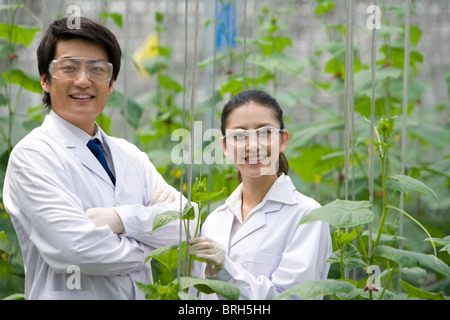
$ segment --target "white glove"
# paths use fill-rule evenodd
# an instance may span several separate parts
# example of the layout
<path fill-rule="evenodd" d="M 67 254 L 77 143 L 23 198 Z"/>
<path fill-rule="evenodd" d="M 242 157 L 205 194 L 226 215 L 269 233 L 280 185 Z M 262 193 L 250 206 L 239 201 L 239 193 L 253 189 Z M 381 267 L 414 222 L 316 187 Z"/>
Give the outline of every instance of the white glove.
<path fill-rule="evenodd" d="M 86 210 L 85 213 L 97 227 L 101 227 L 106 225 L 110 225 L 109 226 L 114 234 L 119 234 L 124 232 L 124 227 L 122 221 L 120 217 L 114 209 L 110 208 L 95 207 Z"/>
<path fill-rule="evenodd" d="M 171 203 L 175 201 L 175 196 L 171 194 L 171 190 L 169 189 L 167 189 L 165 190 L 161 188 L 157 188 L 150 201 L 147 205 L 147 207 L 155 204 L 161 202 L 169 202 Z"/>
<path fill-rule="evenodd" d="M 207 273 L 210 275 L 214 275 L 224 268 L 225 260 L 226 257 L 225 250 L 222 244 L 213 240 L 209 238 L 203 237 L 199 237 L 190 240 L 189 243 L 192 245 L 189 250 L 190 254 L 195 256 L 198 258 L 206 260 L 207 264 Z"/>

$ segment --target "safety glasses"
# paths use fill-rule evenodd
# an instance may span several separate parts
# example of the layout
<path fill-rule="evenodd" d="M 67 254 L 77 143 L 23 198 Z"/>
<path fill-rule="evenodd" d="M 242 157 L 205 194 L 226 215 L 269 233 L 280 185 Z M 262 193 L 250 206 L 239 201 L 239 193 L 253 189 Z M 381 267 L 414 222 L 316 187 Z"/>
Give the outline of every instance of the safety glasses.
<path fill-rule="evenodd" d="M 282 129 L 273 127 L 264 127 L 254 130 L 249 130 L 237 129 L 227 130 L 225 137 L 226 141 L 232 145 L 238 147 L 243 147 L 249 144 L 252 135 L 256 136 L 258 144 L 267 145 L 271 144 L 283 131 Z"/>
<path fill-rule="evenodd" d="M 110 63 L 99 59 L 81 58 L 73 57 L 75 58 L 68 58 L 56 60 L 51 61 L 49 68 L 49 72 L 52 77 L 60 79 L 69 80 L 74 80 L 78 78 L 84 70 L 89 80 L 94 81 L 103 82 L 110 81 L 112 76 L 113 70 L 113 65 Z"/>

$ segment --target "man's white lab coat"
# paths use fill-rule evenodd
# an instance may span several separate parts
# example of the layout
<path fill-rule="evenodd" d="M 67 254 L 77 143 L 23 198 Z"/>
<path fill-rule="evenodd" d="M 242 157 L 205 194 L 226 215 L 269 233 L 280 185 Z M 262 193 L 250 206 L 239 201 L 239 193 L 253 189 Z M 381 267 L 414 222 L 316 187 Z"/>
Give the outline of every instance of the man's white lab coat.
<path fill-rule="evenodd" d="M 327 223 L 317 222 L 299 226 L 300 219 L 312 210 L 320 206 L 316 201 L 298 192 L 288 176 L 282 174 L 272 186 L 261 203 L 253 209 L 242 224 L 241 203 L 241 192 L 242 184 L 233 192 L 223 205 L 218 208 L 208 216 L 202 228 L 202 236 L 211 238 L 223 244 L 226 251 L 226 261 L 223 269 L 212 278 L 222 280 L 237 285 L 241 291 L 241 299 L 273 299 L 281 292 L 296 284 L 315 279 L 326 279 L 329 269 L 329 265 L 326 261 L 332 252 L 330 230 Z M 201 295 L 205 299 L 215 299 L 216 295 Z M 203 262 L 200 273 L 204 274 L 206 266 Z M 197 262 L 196 269 L 200 269 Z"/>
<path fill-rule="evenodd" d="M 152 283 L 150 261 L 143 264 L 150 251 L 161 246 L 179 243 L 179 221 L 172 223 L 150 234 L 154 216 L 159 213 L 180 208 L 179 193 L 166 183 L 149 160 L 147 155 L 125 140 L 109 137 L 99 127 L 97 135 L 109 151 L 116 179 L 115 187 L 103 167 L 86 146 L 90 136 L 61 118 L 52 111 L 45 119 L 42 125 L 34 130 L 16 145 L 10 157 L 4 185 L 4 203 L 14 225 L 22 251 L 25 268 L 25 295 L 27 299 L 143 299 L 144 295 L 136 286 L 135 282 Z M 113 207 L 121 217 L 125 230 L 124 234 L 114 235 L 108 226 L 97 228 L 85 214 L 85 210 L 92 207 Z M 157 187 L 172 188 L 177 198 L 174 203 L 158 203 L 150 207 L 145 207 Z M 76 266 L 80 271 L 80 289 L 74 288 Z M 183 198 L 183 207 L 187 200 Z"/>

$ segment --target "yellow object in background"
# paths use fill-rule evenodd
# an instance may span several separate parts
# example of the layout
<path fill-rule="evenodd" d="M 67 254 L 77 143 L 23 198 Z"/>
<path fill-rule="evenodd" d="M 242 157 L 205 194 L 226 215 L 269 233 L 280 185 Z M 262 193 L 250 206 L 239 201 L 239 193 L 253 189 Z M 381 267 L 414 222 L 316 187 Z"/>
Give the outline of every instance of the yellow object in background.
<path fill-rule="evenodd" d="M 144 42 L 134 53 L 133 58 L 136 63 L 139 67 L 139 72 L 138 70 L 139 75 L 144 76 L 149 76 L 148 72 L 141 66 L 141 62 L 146 59 L 157 56 L 159 53 L 158 47 L 159 45 L 159 39 L 157 33 L 153 33 L 148 36 Z"/>

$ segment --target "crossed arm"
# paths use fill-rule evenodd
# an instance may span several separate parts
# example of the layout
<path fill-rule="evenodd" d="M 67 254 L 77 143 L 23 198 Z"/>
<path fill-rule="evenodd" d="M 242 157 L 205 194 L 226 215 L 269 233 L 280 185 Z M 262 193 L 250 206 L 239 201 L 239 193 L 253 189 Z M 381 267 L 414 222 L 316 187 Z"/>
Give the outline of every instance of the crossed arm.
<path fill-rule="evenodd" d="M 125 230 L 122 220 L 117 212 L 113 208 L 93 207 L 95 208 L 90 208 L 85 211 L 86 214 L 97 227 L 102 227 L 108 225 L 111 229 L 114 234 L 119 234 L 124 232 Z M 148 207 L 155 205 L 156 203 L 165 202 L 173 203 L 175 200 L 175 196 L 171 193 L 170 189 L 166 189 L 158 188 L 153 195 L 147 206 Z"/>

